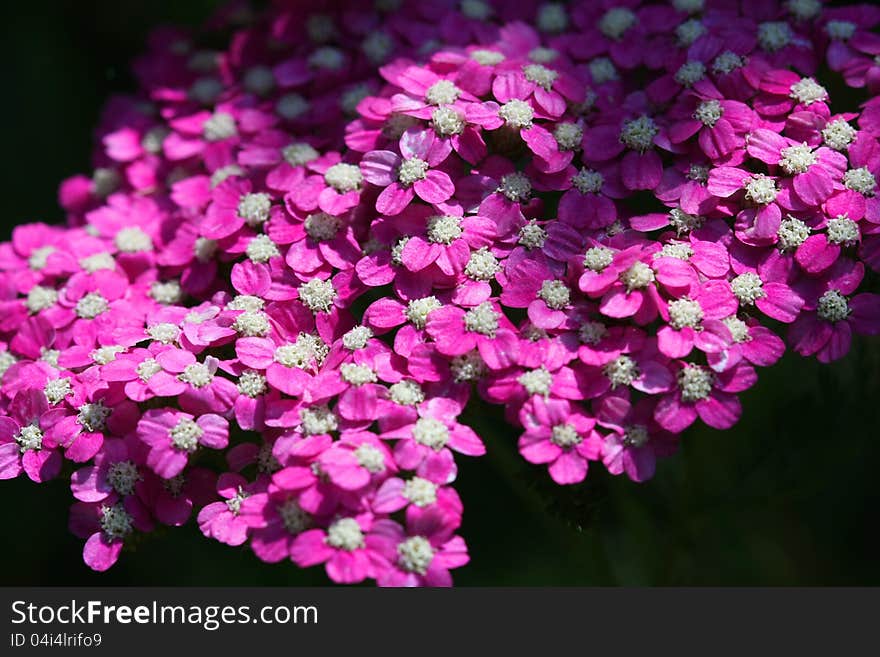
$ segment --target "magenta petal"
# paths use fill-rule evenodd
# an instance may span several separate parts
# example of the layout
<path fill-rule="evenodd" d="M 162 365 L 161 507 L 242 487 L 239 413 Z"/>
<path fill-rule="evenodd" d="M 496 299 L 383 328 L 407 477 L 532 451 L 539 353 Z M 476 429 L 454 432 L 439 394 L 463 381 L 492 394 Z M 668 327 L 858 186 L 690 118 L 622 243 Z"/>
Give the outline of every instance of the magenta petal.
<path fill-rule="evenodd" d="M 420 198 L 429 203 L 441 203 L 449 199 L 455 192 L 455 186 L 447 173 L 437 170 L 429 170 L 426 174 L 424 179 L 414 182 L 413 187 Z"/>
<path fill-rule="evenodd" d="M 642 154 L 632 151 L 625 155 L 621 165 L 621 175 L 625 188 L 632 190 L 652 190 L 660 183 L 663 173 L 662 162 L 658 153 L 650 150 Z"/>
<path fill-rule="evenodd" d="M 90 536 L 86 542 L 83 549 L 83 559 L 86 564 L 95 571 L 102 572 L 107 570 L 117 561 L 123 545 L 123 541 L 116 539 L 108 542 L 102 533 L 95 533 Z"/>
<path fill-rule="evenodd" d="M 585 479 L 587 472 L 587 461 L 573 450 L 569 450 L 562 453 L 549 467 L 549 472 L 554 481 L 558 484 L 565 485 L 579 483 Z"/>
<path fill-rule="evenodd" d="M 414 197 L 414 192 L 412 187 L 405 187 L 398 183 L 394 182 L 385 188 L 378 197 L 376 201 L 376 210 L 381 213 L 389 216 L 393 216 L 399 214 L 407 207 Z"/>

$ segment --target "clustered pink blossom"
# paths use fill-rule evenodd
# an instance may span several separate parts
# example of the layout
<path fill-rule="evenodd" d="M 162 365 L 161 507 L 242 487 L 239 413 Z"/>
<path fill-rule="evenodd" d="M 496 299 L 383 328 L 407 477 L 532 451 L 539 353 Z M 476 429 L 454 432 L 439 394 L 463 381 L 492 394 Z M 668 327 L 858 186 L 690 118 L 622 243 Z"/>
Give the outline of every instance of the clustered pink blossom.
<path fill-rule="evenodd" d="M 789 348 L 827 363 L 845 356 L 855 334 L 880 332 L 880 296 L 862 291 L 866 270 L 880 271 L 880 98 L 847 113 L 834 113 L 819 73 L 827 67 L 851 87 L 880 90 L 880 10 L 868 4 L 832 9 L 819 0 L 710 0 L 436 1 L 379 0 L 370 3 L 280 2 L 261 14 L 236 1 L 212 19 L 208 31 L 226 35 L 228 50 L 214 50 L 205 34 L 166 28 L 155 33 L 135 67 L 140 91 L 110 101 L 100 123 L 94 174 L 65 180 L 59 192 L 68 225 L 23 224 L 0 249 L 0 478 L 71 479 L 70 530 L 85 540 L 83 559 L 95 571 L 110 568 L 134 535 L 195 521 L 207 538 L 250 549 L 263 561 L 323 567 L 334 582 L 403 586 L 452 584 L 450 571 L 467 563 L 456 463 L 486 453 L 484 442 L 460 417 L 468 404 L 500 404 L 525 461 L 543 466 L 558 484 L 578 484 L 596 467 L 644 482 L 694 421 L 727 430 L 741 417 L 740 395 Z"/>

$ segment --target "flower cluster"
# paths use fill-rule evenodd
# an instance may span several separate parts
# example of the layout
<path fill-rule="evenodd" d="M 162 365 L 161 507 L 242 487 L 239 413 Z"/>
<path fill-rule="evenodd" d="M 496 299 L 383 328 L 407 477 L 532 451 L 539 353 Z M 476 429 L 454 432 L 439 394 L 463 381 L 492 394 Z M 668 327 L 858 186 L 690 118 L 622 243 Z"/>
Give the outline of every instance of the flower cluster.
<path fill-rule="evenodd" d="M 132 536 L 195 520 L 206 537 L 234 546 L 246 544 L 262 561 L 324 566 L 332 581 L 400 585 L 451 585 L 450 571 L 469 561 L 459 530 L 464 506 L 454 488 L 458 458 L 485 454 L 482 438 L 459 419 L 468 403 L 502 405 L 525 461 L 544 465 L 558 484 L 577 484 L 595 464 L 643 482 L 697 419 L 716 429 L 730 429 L 742 414 L 738 394 L 755 384 L 757 368 L 773 365 L 787 348 L 827 363 L 847 354 L 852 335 L 880 332 L 880 297 L 859 290 L 867 269 L 880 270 L 880 101 L 868 101 L 861 112 L 833 113 L 819 73 L 829 68 L 852 87 L 880 88 L 878 9 L 868 6 L 829 9 L 818 0 L 758 3 L 729 0 L 633 0 L 378 2 L 316 7 L 280 2 L 260 15 L 235 2 L 212 19 L 209 31 L 226 35 L 228 50 L 213 50 L 216 36 L 161 29 L 135 67 L 140 90 L 110 102 L 100 124 L 94 174 L 66 179 L 59 191 L 68 226 L 21 225 L 0 249 L 3 296 L 0 318 L 0 479 L 24 475 L 39 483 L 69 473 L 73 503 L 69 529 L 85 540 L 84 559 L 95 570 L 109 569 Z"/>

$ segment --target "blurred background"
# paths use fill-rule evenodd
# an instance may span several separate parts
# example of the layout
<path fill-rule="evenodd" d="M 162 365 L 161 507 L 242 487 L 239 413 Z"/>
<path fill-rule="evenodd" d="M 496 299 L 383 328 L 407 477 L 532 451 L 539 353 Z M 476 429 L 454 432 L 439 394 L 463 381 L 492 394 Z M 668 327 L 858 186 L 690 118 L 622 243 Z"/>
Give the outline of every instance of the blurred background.
<path fill-rule="evenodd" d="M 515 451 L 516 434 L 505 430 L 497 412 L 467 418 L 487 439 L 488 457 L 461 461 L 458 487 L 466 507 L 462 532 L 470 546 L 471 564 L 455 572 L 456 583 L 465 585 L 880 585 L 877 526 L 880 497 L 880 341 L 859 338 L 847 358 L 828 367 L 788 354 L 778 366 L 764 371 L 758 384 L 742 396 L 745 417 L 733 430 L 718 432 L 701 426 L 686 432 L 679 455 L 660 463 L 655 480 L 641 485 L 607 475 L 601 466 L 594 467 L 585 485 L 564 489 L 552 484 L 543 469 L 524 464 Z M 89 171 L 92 131 L 104 100 L 112 93 L 133 88 L 126 66 L 143 48 L 148 30 L 163 23 L 197 24 L 219 3 L 211 0 L 30 0 L 8 7 L 0 26 L 0 60 L 6 92 L 0 107 L 0 133 L 6 150 L 0 161 L 3 195 L 2 240 L 16 223 L 62 220 L 56 201 L 57 183 L 70 174 Z M 1 585 L 314 585 L 328 582 L 321 568 L 302 571 L 291 564 L 263 565 L 247 548 L 230 548 L 204 539 L 195 526 L 163 530 L 129 550 L 107 574 L 92 573 L 81 561 L 82 542 L 66 532 L 70 490 L 62 479 L 38 487 L 23 478 L 0 482 L 4 514 L 0 528 Z M 837 110 L 860 99 L 834 96 Z"/>

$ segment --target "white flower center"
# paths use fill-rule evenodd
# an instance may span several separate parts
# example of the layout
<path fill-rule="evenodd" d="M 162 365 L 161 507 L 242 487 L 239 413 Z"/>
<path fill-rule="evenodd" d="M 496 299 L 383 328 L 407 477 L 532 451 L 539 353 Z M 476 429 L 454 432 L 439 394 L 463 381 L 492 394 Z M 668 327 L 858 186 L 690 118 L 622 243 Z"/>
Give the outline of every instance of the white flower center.
<path fill-rule="evenodd" d="M 845 41 L 851 38 L 854 34 L 857 28 L 856 24 L 852 22 L 843 20 L 829 20 L 825 27 L 827 33 L 832 40 Z"/>
<path fill-rule="evenodd" d="M 782 221 L 777 232 L 778 243 L 778 247 L 780 251 L 784 252 L 793 250 L 800 246 L 810 235 L 810 228 L 802 221 L 793 217 L 790 216 Z"/>
<path fill-rule="evenodd" d="M 153 358 L 147 358 L 140 363 L 136 368 L 136 373 L 141 381 L 147 382 L 156 374 L 162 370 L 161 365 Z"/>
<path fill-rule="evenodd" d="M 100 509 L 101 513 L 101 518 L 100 522 L 103 532 L 112 539 L 122 539 L 133 531 L 132 518 L 124 508 L 121 502 L 111 506 L 102 505 Z"/>
<path fill-rule="evenodd" d="M 604 183 L 604 177 L 600 172 L 590 169 L 583 168 L 571 178 L 571 183 L 581 194 L 598 193 L 602 190 Z"/>
<path fill-rule="evenodd" d="M 58 293 L 54 288 L 36 285 L 29 290 L 25 304 L 29 312 L 34 314 L 54 306 L 58 298 Z"/>
<path fill-rule="evenodd" d="M 578 339 L 584 344 L 594 345 L 599 343 L 607 333 L 607 327 L 600 322 L 594 321 L 585 321 L 580 325 L 578 332 Z"/>
<path fill-rule="evenodd" d="M 228 178 L 238 176 L 244 176 L 244 170 L 236 164 L 230 164 L 222 167 L 213 172 L 210 179 L 210 184 L 212 188 L 215 188 Z"/>
<path fill-rule="evenodd" d="M 856 243 L 860 238 L 860 230 L 858 224 L 844 215 L 839 216 L 828 220 L 826 226 L 827 238 L 830 243 L 841 245 L 850 246 Z"/>
<path fill-rule="evenodd" d="M 558 77 L 557 72 L 540 64 L 534 63 L 523 66 L 523 74 L 526 80 L 538 85 L 546 90 L 550 90 L 553 84 Z"/>
<path fill-rule="evenodd" d="M 698 39 L 706 33 L 707 29 L 703 23 L 697 19 L 689 19 L 677 27 L 675 31 L 679 46 L 686 48 L 690 46 Z"/>
<path fill-rule="evenodd" d="M 831 148 L 840 151 L 845 151 L 856 137 L 857 131 L 846 120 L 841 118 L 828 123 L 822 131 L 822 135 L 824 143 Z"/>
<path fill-rule="evenodd" d="M 718 120 L 722 117 L 724 110 L 719 101 L 712 99 L 701 103 L 696 109 L 693 114 L 693 118 L 699 121 L 709 128 L 714 127 Z"/>
<path fill-rule="evenodd" d="M 703 319 L 703 311 L 698 301 L 685 298 L 674 300 L 669 302 L 668 307 L 670 318 L 669 324 L 675 329 L 681 329 L 685 327 L 697 327 Z"/>
<path fill-rule="evenodd" d="M 17 361 L 16 357 L 8 351 L 0 351 L 0 379 Z"/>
<path fill-rule="evenodd" d="M 619 41 L 627 31 L 635 25 L 637 21 L 637 17 L 630 9 L 623 7 L 615 7 L 606 11 L 600 19 L 598 23 L 599 30 L 608 38 L 614 40 Z"/>
<path fill-rule="evenodd" d="M 405 482 L 403 492 L 403 496 L 413 504 L 419 507 L 424 507 L 435 503 L 437 499 L 436 495 L 437 489 L 436 485 L 430 481 L 416 476 Z"/>
<path fill-rule="evenodd" d="M 299 286 L 298 290 L 300 299 L 312 312 L 330 312 L 334 302 L 338 295 L 331 282 L 315 278 Z"/>
<path fill-rule="evenodd" d="M 317 336 L 306 333 L 300 333 L 293 344 L 288 343 L 277 347 L 273 357 L 275 361 L 286 367 L 293 368 L 306 369 L 321 363 L 329 352 L 329 347 Z"/>
<path fill-rule="evenodd" d="M 578 124 L 571 122 L 560 122 L 556 127 L 553 132 L 554 137 L 560 150 L 568 151 L 579 149 L 583 134 L 583 129 Z"/>
<path fill-rule="evenodd" d="M 441 302 L 434 296 L 428 296 L 409 301 L 405 313 L 407 318 L 415 327 L 420 329 L 424 328 L 429 314 L 442 306 Z"/>
<path fill-rule="evenodd" d="M 708 397 L 711 393 L 714 382 L 714 374 L 710 371 L 698 365 L 686 364 L 684 368 L 680 371 L 677 378 L 678 384 L 681 391 L 681 398 L 683 402 L 690 403 L 702 400 Z"/>
<path fill-rule="evenodd" d="M 203 429 L 193 420 L 186 418 L 182 418 L 178 422 L 170 431 L 170 436 L 173 446 L 181 451 L 192 452 L 196 450 L 200 439 L 204 433 Z"/>
<path fill-rule="evenodd" d="M 306 114 L 310 109 L 310 104 L 304 97 L 296 93 L 288 93 L 279 98 L 275 106 L 276 113 L 286 120 L 294 120 Z"/>
<path fill-rule="evenodd" d="M 780 165 L 785 172 L 790 175 L 794 175 L 804 173 L 816 162 L 817 157 L 810 146 L 805 143 L 786 147 L 781 150 L 781 156 Z"/>
<path fill-rule="evenodd" d="M 553 379 L 552 374 L 542 366 L 538 368 L 528 371 L 519 376 L 517 380 L 526 390 L 529 395 L 539 395 L 546 398 L 550 395 Z"/>
<path fill-rule="evenodd" d="M 541 46 L 539 46 L 529 51 L 528 56 L 529 60 L 536 63 L 550 63 L 556 60 L 559 56 L 559 52 L 555 49 Z"/>
<path fill-rule="evenodd" d="M 419 418 L 412 430 L 414 440 L 418 443 L 426 446 L 438 452 L 445 447 L 449 440 L 449 431 L 445 424 L 438 420 L 433 418 Z"/>
<path fill-rule="evenodd" d="M 765 205 L 774 201 L 778 193 L 778 189 L 774 180 L 761 174 L 755 174 L 747 180 L 744 187 L 746 191 L 745 197 L 749 200 L 760 205 Z"/>
<path fill-rule="evenodd" d="M 345 57 L 342 51 L 334 47 L 325 46 L 317 49 L 309 56 L 308 61 L 309 65 L 314 68 L 336 71 L 341 70 L 345 63 Z"/>
<path fill-rule="evenodd" d="M 217 241 L 202 237 L 196 239 L 193 248 L 193 254 L 199 262 L 205 263 L 211 260 L 215 255 L 217 248 Z"/>
<path fill-rule="evenodd" d="M 685 87 L 689 87 L 705 77 L 706 71 L 706 65 L 699 61 L 689 61 L 682 65 L 677 71 L 674 76 L 675 81 Z"/>
<path fill-rule="evenodd" d="M 791 28 L 787 22 L 779 21 L 762 22 L 758 26 L 758 41 L 760 46 L 764 51 L 772 53 L 782 49 L 791 43 L 793 36 Z"/>
<path fill-rule="evenodd" d="M 556 445 L 564 449 L 567 449 L 575 446 L 582 442 L 582 438 L 571 424 L 566 423 L 553 426 L 551 430 L 551 442 Z"/>
<path fill-rule="evenodd" d="M 427 234 L 428 238 L 432 243 L 448 245 L 462 236 L 463 230 L 461 227 L 461 217 L 450 215 L 441 215 L 430 217 L 427 223 Z"/>
<path fill-rule="evenodd" d="M 116 190 L 120 183 L 120 179 L 119 175 L 114 169 L 101 167 L 95 170 L 92 177 L 93 189 L 93 193 L 100 198 L 104 198 Z"/>
<path fill-rule="evenodd" d="M 828 94 L 825 88 L 817 83 L 813 78 L 805 77 L 790 87 L 790 97 L 805 105 L 810 105 L 813 103 L 826 100 L 828 98 Z"/>
<path fill-rule="evenodd" d="M 585 254 L 583 263 L 584 267 L 598 273 L 602 272 L 606 268 L 613 262 L 614 256 L 614 252 L 610 249 L 600 246 L 588 248 Z"/>
<path fill-rule="evenodd" d="M 92 292 L 83 296 L 77 303 L 75 307 L 75 311 L 78 317 L 85 319 L 92 319 L 109 310 L 109 302 L 99 292 Z"/>
<path fill-rule="evenodd" d="M 222 93 L 224 88 L 223 83 L 215 77 L 209 76 L 204 76 L 195 80 L 188 90 L 188 96 L 193 100 L 203 105 L 213 105 Z"/>
<path fill-rule="evenodd" d="M 390 36 L 383 32 L 371 32 L 362 42 L 361 49 L 372 64 L 377 65 L 381 64 L 387 60 L 394 48 L 394 43 Z"/>
<path fill-rule="evenodd" d="M 682 235 L 702 226 L 706 218 L 695 214 L 689 214 L 680 208 L 673 208 L 669 213 L 669 224 L 674 228 L 677 234 Z"/>
<path fill-rule="evenodd" d="M 206 364 L 202 363 L 191 363 L 185 367 L 184 371 L 178 375 L 178 379 L 196 388 L 201 388 L 207 386 L 213 381 L 214 375 Z"/>
<path fill-rule="evenodd" d="M 739 343 L 750 341 L 749 328 L 746 322 L 733 315 L 722 320 L 730 332 L 734 342 Z"/>
<path fill-rule="evenodd" d="M 620 141 L 629 148 L 640 152 L 644 152 L 653 147 L 653 140 L 659 131 L 659 129 L 651 118 L 644 114 L 636 119 L 624 122 L 620 137 Z"/>
<path fill-rule="evenodd" d="M 271 92 L 275 85 L 275 79 L 271 69 L 265 66 L 256 66 L 247 70 L 243 78 L 243 85 L 246 90 L 256 95 L 264 96 Z"/>
<path fill-rule="evenodd" d="M 693 254 L 693 249 L 688 243 L 682 242 L 672 242 L 662 246 L 660 251 L 655 254 L 653 258 L 669 257 L 681 260 L 688 261 Z"/>
<path fill-rule="evenodd" d="M 428 88 L 425 93 L 425 100 L 432 105 L 445 105 L 454 103 L 459 97 L 462 92 L 451 80 L 439 80 Z"/>
<path fill-rule="evenodd" d="M 60 403 L 66 397 L 73 394 L 73 390 L 71 386 L 71 381 L 69 377 L 62 377 L 62 378 L 50 380 L 45 384 L 44 393 L 49 403 L 53 405 Z"/>
<path fill-rule="evenodd" d="M 621 274 L 619 278 L 624 284 L 629 292 L 638 289 L 642 289 L 654 282 L 655 276 L 651 267 L 641 261 L 637 261 L 628 269 Z"/>
<path fill-rule="evenodd" d="M 356 387 L 370 383 L 374 383 L 378 380 L 376 372 L 371 368 L 365 365 L 361 365 L 352 363 L 345 363 L 340 366 L 340 374 L 343 380 Z"/>
<path fill-rule="evenodd" d="M 326 434 L 336 430 L 338 427 L 338 420 L 335 414 L 325 406 L 317 406 L 300 410 L 300 418 L 303 431 L 305 435 L 311 435 Z"/>
<path fill-rule="evenodd" d="M 689 167 L 686 177 L 690 180 L 704 184 L 708 181 L 709 173 L 709 168 L 707 165 L 692 164 Z"/>
<path fill-rule="evenodd" d="M 479 64 L 485 66 L 494 66 L 505 60 L 505 57 L 502 53 L 495 51 L 483 49 L 477 49 L 472 52 L 470 56 L 472 60 L 476 61 Z"/>
<path fill-rule="evenodd" d="M 821 13 L 822 5 L 819 0 L 788 0 L 786 5 L 792 16 L 798 20 L 807 20 L 816 17 Z"/>
<path fill-rule="evenodd" d="M 817 308 L 817 314 L 819 318 L 834 323 L 846 319 L 851 312 L 846 298 L 837 290 L 832 289 L 825 292 L 818 301 Z"/>
<path fill-rule="evenodd" d="M 344 347 L 352 351 L 363 349 L 368 343 L 373 336 L 373 331 L 366 326 L 358 325 L 349 330 L 344 334 L 342 339 Z"/>
<path fill-rule="evenodd" d="M 20 452 L 24 453 L 28 451 L 38 451 L 42 449 L 43 434 L 38 425 L 30 424 L 25 426 L 15 435 L 14 439 L 19 446 Z"/>
<path fill-rule="evenodd" d="M 464 382 L 476 381 L 482 378 L 486 374 L 487 368 L 484 362 L 477 351 L 473 351 L 466 354 L 453 358 L 450 363 L 450 369 L 453 375 L 455 381 L 459 383 Z"/>
<path fill-rule="evenodd" d="M 269 217 L 271 206 L 271 197 L 265 193 L 247 193 L 240 198 L 237 208 L 237 212 L 238 216 L 244 219 L 249 226 L 255 227 L 265 222 Z"/>
<path fill-rule="evenodd" d="M 354 453 L 359 465 L 364 468 L 369 472 L 373 474 L 382 473 L 385 469 L 385 461 L 383 453 L 377 448 L 372 445 L 364 443 L 357 447 Z"/>
<path fill-rule="evenodd" d="M 203 125 L 203 136 L 208 141 L 220 141 L 235 136 L 237 133 L 236 123 L 233 116 L 225 112 L 215 112 Z"/>
<path fill-rule="evenodd" d="M 425 575 L 434 557 L 434 551 L 428 539 L 422 536 L 412 536 L 399 543 L 397 547 L 398 560 L 397 561 L 398 566 L 405 571 Z"/>
<path fill-rule="evenodd" d="M 311 522 L 311 516 L 301 508 L 294 499 L 288 499 L 277 507 L 277 511 L 284 527 L 287 532 L 292 535 L 296 535 L 308 528 Z"/>
<path fill-rule="evenodd" d="M 294 167 L 302 166 L 318 158 L 319 154 L 317 150 L 309 144 L 300 142 L 294 142 L 283 148 L 281 152 L 282 156 L 287 163 Z"/>
<path fill-rule="evenodd" d="M 253 398 L 259 397 L 267 391 L 267 382 L 266 377 L 258 372 L 251 370 L 245 370 L 239 377 L 236 385 L 239 392 L 244 395 Z"/>
<path fill-rule="evenodd" d="M 522 227 L 518 234 L 518 244 L 519 244 L 530 250 L 535 249 L 539 249 L 543 247 L 547 237 L 547 232 L 544 228 L 537 224 L 536 220 L 532 220 Z"/>
<path fill-rule="evenodd" d="M 243 490 L 241 486 L 239 486 L 236 494 L 232 497 L 226 500 L 226 504 L 227 508 L 233 516 L 238 516 L 242 502 L 250 495 Z"/>
<path fill-rule="evenodd" d="M 319 212 L 314 214 L 309 214 L 304 221 L 304 228 L 308 236 L 312 239 L 319 242 L 332 240 L 336 237 L 342 224 L 341 219 L 323 212 Z"/>
<path fill-rule="evenodd" d="M 161 153 L 164 141 L 170 133 L 170 130 L 164 126 L 155 126 L 147 131 L 143 136 L 141 140 L 141 145 L 144 150 L 152 154 L 156 154 Z"/>
<path fill-rule="evenodd" d="M 253 311 L 262 310 L 264 306 L 264 301 L 260 297 L 252 295 L 238 295 L 227 304 L 227 308 L 231 310 L 242 310 Z M 188 318 L 187 321 L 196 321 Z"/>
<path fill-rule="evenodd" d="M 500 107 L 499 112 L 499 116 L 505 121 L 506 125 L 516 129 L 531 127 L 534 116 L 534 112 L 531 106 L 527 102 L 517 99 L 512 99 Z"/>
<path fill-rule="evenodd" d="M 491 303 L 486 301 L 465 313 L 464 322 L 467 331 L 478 333 L 490 337 L 494 337 L 499 325 L 499 319 L 500 315 L 494 310 Z"/>
<path fill-rule="evenodd" d="M 713 72 L 717 74 L 728 74 L 737 69 L 742 67 L 745 63 L 742 57 L 731 51 L 725 51 L 716 57 L 712 64 Z"/>
<path fill-rule="evenodd" d="M 673 0 L 672 4 L 677 11 L 692 14 L 701 12 L 704 8 L 705 0 Z"/>
<path fill-rule="evenodd" d="M 497 192 L 501 193 L 511 201 L 521 203 L 527 202 L 531 196 L 532 190 L 532 185 L 528 177 L 524 174 L 520 172 L 516 172 L 502 176 Z"/>
<path fill-rule="evenodd" d="M 138 481 L 142 478 L 135 464 L 130 460 L 112 463 L 109 467 L 107 473 L 107 480 L 117 493 L 124 496 L 132 494 Z"/>
<path fill-rule="evenodd" d="M 358 84 L 344 92 L 340 99 L 340 106 L 347 115 L 353 115 L 357 113 L 357 107 L 363 99 L 371 95 L 371 90 L 369 86 L 365 84 Z"/>
<path fill-rule="evenodd" d="M 421 387 L 417 382 L 409 380 L 405 380 L 394 384 L 389 387 L 389 396 L 395 403 L 405 406 L 415 406 L 425 400 L 425 394 Z"/>
<path fill-rule="evenodd" d="M 483 247 L 470 253 L 469 259 L 465 267 L 464 272 L 469 278 L 479 281 L 489 281 L 497 274 L 501 267 L 496 257 L 489 251 L 487 247 Z"/>
<path fill-rule="evenodd" d="M 154 281 L 150 287 L 150 296 L 158 302 L 166 305 L 178 303 L 182 299 L 183 292 L 179 282 L 174 280 L 169 281 Z"/>
<path fill-rule="evenodd" d="M 105 365 L 115 360 L 118 353 L 125 351 L 125 347 L 114 345 L 109 345 L 107 346 L 100 347 L 90 352 L 89 356 L 95 364 Z"/>
<path fill-rule="evenodd" d="M 464 118 L 458 111 L 451 107 L 444 106 L 435 108 L 432 113 L 432 124 L 436 132 L 442 136 L 447 136 L 459 134 L 464 130 L 465 124 Z"/>
<path fill-rule="evenodd" d="M 637 363 L 633 359 L 626 355 L 621 355 L 603 367 L 603 372 L 612 384 L 612 388 L 616 388 L 619 386 L 628 386 L 639 377 L 641 373 Z"/>
<path fill-rule="evenodd" d="M 340 193 L 345 193 L 358 190 L 363 182 L 363 177 L 359 167 L 356 165 L 344 163 L 337 163 L 327 169 L 324 175 L 325 183 Z"/>
<path fill-rule="evenodd" d="M 178 326 L 170 323 L 162 323 L 147 327 L 146 332 L 152 339 L 165 344 L 170 344 L 176 341 L 180 334 L 180 330 Z"/>
<path fill-rule="evenodd" d="M 843 181 L 846 188 L 859 193 L 865 196 L 873 196 L 877 185 L 875 177 L 866 166 L 847 170 L 844 176 Z"/>
<path fill-rule="evenodd" d="M 570 288 L 561 281 L 555 280 L 545 280 L 537 294 L 537 297 L 544 301 L 549 308 L 555 310 L 561 310 L 568 306 L 570 299 Z"/>
<path fill-rule="evenodd" d="M 236 331 L 240 334 L 249 337 L 261 337 L 267 335 L 271 328 L 266 314 L 261 311 L 245 311 L 236 317 L 232 327 Z"/>
<path fill-rule="evenodd" d="M 563 31 L 568 27 L 569 21 L 564 5 L 561 3 L 547 3 L 539 7 L 536 19 L 536 23 L 540 31 L 551 33 L 559 33 Z"/>
<path fill-rule="evenodd" d="M 253 263 L 266 263 L 272 258 L 280 256 L 280 252 L 277 246 L 268 235 L 260 234 L 250 240 L 246 248 L 246 255 Z"/>
<path fill-rule="evenodd" d="M 28 263 L 31 270 L 38 271 L 42 270 L 47 264 L 48 258 L 57 250 L 51 246 L 46 246 L 34 249 L 29 256 Z"/>
<path fill-rule="evenodd" d="M 364 537 L 361 528 L 355 519 L 351 518 L 342 518 L 331 524 L 327 531 L 326 543 L 334 548 L 351 551 L 364 547 Z"/>
<path fill-rule="evenodd" d="M 763 281 L 756 273 L 750 272 L 744 272 L 731 280 L 731 287 L 734 294 L 742 305 L 752 305 L 758 299 L 762 298 L 767 295 L 763 289 Z"/>
<path fill-rule="evenodd" d="M 618 74 L 616 68 L 611 60 L 606 57 L 599 57 L 589 62 L 588 66 L 590 74 L 595 84 L 600 85 L 618 78 Z"/>
<path fill-rule="evenodd" d="M 77 422 L 88 432 L 99 432 L 104 429 L 106 420 L 112 412 L 111 408 L 106 407 L 101 401 L 93 403 L 88 403 L 84 404 L 78 408 Z"/>
<path fill-rule="evenodd" d="M 139 228 L 135 227 L 121 229 L 116 235 L 114 241 L 117 249 L 122 252 L 129 253 L 152 251 L 154 247 L 152 239 L 149 235 Z"/>

